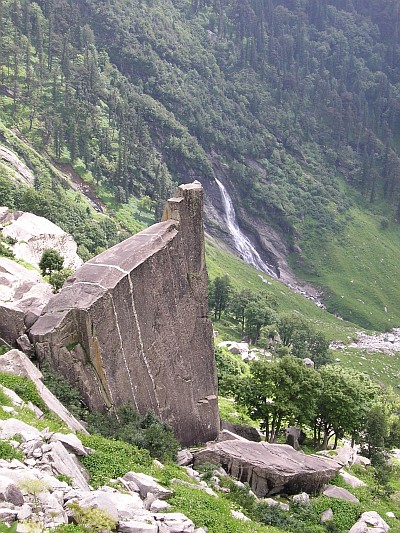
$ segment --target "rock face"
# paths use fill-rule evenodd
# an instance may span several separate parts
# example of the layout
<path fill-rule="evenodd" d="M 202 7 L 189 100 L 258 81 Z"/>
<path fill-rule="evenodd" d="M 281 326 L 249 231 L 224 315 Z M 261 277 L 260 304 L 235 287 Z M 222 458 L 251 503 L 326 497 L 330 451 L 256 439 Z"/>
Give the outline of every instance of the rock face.
<path fill-rule="evenodd" d="M 27 328 L 30 327 L 40 314 L 44 306 L 48 301 L 53 293 L 50 285 L 44 283 L 38 273 L 28 269 L 11 260 L 4 257 L 0 257 L 0 340 L 10 345 L 15 346 L 17 338 L 24 334 Z"/>
<path fill-rule="evenodd" d="M 333 460 L 312 455 L 306 455 L 296 452 L 291 446 L 264 443 L 255 443 L 243 440 L 232 440 L 210 445 L 206 449 L 199 452 L 195 455 L 195 465 L 207 463 L 220 464 L 229 474 L 243 482 L 247 482 L 258 497 L 263 497 L 283 492 L 290 494 L 296 494 L 300 492 L 315 493 L 319 492 L 323 487 L 340 470 L 341 466 Z"/>
<path fill-rule="evenodd" d="M 26 355 L 18 350 L 14 349 L 1 356 L 0 361 L 0 371 L 27 377 L 34 383 L 39 394 L 48 408 L 53 412 L 72 430 L 87 433 L 85 429 L 80 422 L 78 422 L 42 382 L 42 374 Z"/>
<path fill-rule="evenodd" d="M 59 294 L 54 296 L 30 331 L 30 336 L 39 358 L 48 360 L 52 366 L 79 388 L 91 409 L 105 411 L 130 402 L 141 412 L 151 409 L 163 420 L 171 423 L 179 440 L 185 445 L 215 439 L 219 429 L 216 375 L 211 322 L 207 317 L 207 276 L 205 264 L 203 221 L 203 192 L 200 182 L 178 187 L 176 197 L 168 201 L 162 222 L 158 223 L 97 256 L 78 269 Z"/>
<path fill-rule="evenodd" d="M 82 261 L 77 254 L 77 245 L 72 236 L 65 232 L 58 226 L 46 219 L 33 214 L 19 211 L 14 212 L 5 208 L 1 208 L 0 215 L 0 230 L 3 236 L 11 239 L 15 242 L 12 246 L 12 251 L 17 259 L 21 259 L 38 267 L 43 251 L 47 248 L 52 248 L 58 251 L 64 257 L 64 268 L 70 268 L 75 269 L 81 265 Z"/>

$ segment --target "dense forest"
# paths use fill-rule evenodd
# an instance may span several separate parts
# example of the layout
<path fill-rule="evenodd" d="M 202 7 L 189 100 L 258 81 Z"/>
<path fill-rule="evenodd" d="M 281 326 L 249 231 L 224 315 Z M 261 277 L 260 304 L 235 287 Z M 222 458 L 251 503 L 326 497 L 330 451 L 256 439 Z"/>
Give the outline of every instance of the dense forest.
<path fill-rule="evenodd" d="M 163 201 L 177 182 L 195 179 L 210 183 L 218 169 L 223 168 L 232 192 L 246 211 L 279 228 L 290 246 L 297 242 L 306 245 L 310 235 L 327 235 L 340 232 L 351 220 L 350 208 L 353 201 L 347 187 L 351 187 L 371 206 L 386 204 L 384 225 L 400 219 L 400 41 L 399 32 L 400 6 L 397 0 L 123 0 L 96 1 L 92 0 L 0 0 L 0 95 L 1 121 L 57 163 L 81 165 L 91 173 L 96 183 L 108 188 L 119 202 L 146 195 L 154 201 L 156 219 L 160 216 Z M 38 176 L 35 191 L 55 191 L 54 180 L 45 180 Z M 20 194 L 8 192 L 8 203 L 26 209 Z M 96 245 L 81 241 L 92 254 Z M 56 219 L 58 213 L 39 212 Z M 11 143 L 2 133 L 2 142 Z"/>

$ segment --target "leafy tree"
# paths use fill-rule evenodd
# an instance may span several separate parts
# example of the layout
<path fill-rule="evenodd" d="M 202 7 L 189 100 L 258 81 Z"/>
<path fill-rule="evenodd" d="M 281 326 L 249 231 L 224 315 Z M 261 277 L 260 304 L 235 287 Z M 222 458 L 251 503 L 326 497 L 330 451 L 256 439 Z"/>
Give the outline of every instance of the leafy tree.
<path fill-rule="evenodd" d="M 59 292 L 67 278 L 72 275 L 72 269 L 62 269 L 60 270 L 52 271 L 49 278 L 49 281 L 53 288 L 53 292 L 55 293 Z"/>
<path fill-rule="evenodd" d="M 56 250 L 51 248 L 48 248 L 43 251 L 41 258 L 39 262 L 39 267 L 43 276 L 47 275 L 51 275 L 55 271 L 62 271 L 63 267 L 64 260 L 60 253 Z"/>
<path fill-rule="evenodd" d="M 250 302 L 246 308 L 244 316 L 245 316 L 245 332 L 254 344 L 258 341 L 261 329 L 264 326 L 272 324 L 276 321 L 277 315 L 275 311 L 268 306 L 267 302 L 261 300 Z"/>
<path fill-rule="evenodd" d="M 335 447 L 339 438 L 347 434 L 351 436 L 353 442 L 360 439 L 361 432 L 365 429 L 368 413 L 380 394 L 380 388 L 371 381 L 365 374 L 349 369 L 345 369 L 337 365 L 325 365 L 319 369 L 319 374 L 322 379 L 322 384 L 318 398 L 318 414 L 315 419 L 314 430 L 314 437 L 317 443 L 321 443 L 321 431 L 323 435 L 322 446 L 325 450 L 331 438 L 335 435 Z"/>
<path fill-rule="evenodd" d="M 364 431 L 362 437 L 363 444 L 369 458 L 371 458 L 384 451 L 385 439 L 387 438 L 389 431 L 389 427 L 388 414 L 386 408 L 383 404 L 375 404 L 370 409 L 366 415 L 366 419 Z"/>
<path fill-rule="evenodd" d="M 262 421 L 261 426 L 266 431 L 266 440 L 274 442 L 277 438 L 283 422 L 291 424 L 303 424 L 315 416 L 317 404 L 318 392 L 321 386 L 321 380 L 317 371 L 305 367 L 302 361 L 292 356 L 286 356 L 271 363 L 264 359 L 250 363 L 250 376 L 236 380 L 235 400 L 246 408 L 251 418 Z"/>
<path fill-rule="evenodd" d="M 228 305 L 231 293 L 232 288 L 229 276 L 225 275 L 221 277 L 216 277 L 212 282 L 210 286 L 209 295 L 209 302 L 210 308 L 214 310 L 214 319 L 219 320 L 223 311 L 225 311 Z"/>

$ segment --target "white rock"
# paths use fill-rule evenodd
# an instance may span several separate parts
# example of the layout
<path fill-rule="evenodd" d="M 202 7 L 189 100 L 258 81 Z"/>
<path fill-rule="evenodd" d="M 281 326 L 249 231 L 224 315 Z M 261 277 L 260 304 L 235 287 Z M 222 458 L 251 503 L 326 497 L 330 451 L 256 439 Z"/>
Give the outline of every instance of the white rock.
<path fill-rule="evenodd" d="M 239 520 L 248 521 L 250 521 L 250 519 L 241 512 L 237 511 L 231 509 L 230 512 L 233 517 Z"/>
<path fill-rule="evenodd" d="M 52 448 L 48 455 L 51 460 L 53 471 L 57 474 L 63 474 L 71 477 L 73 486 L 75 486 L 84 490 L 90 490 L 86 480 L 87 474 L 83 475 L 84 470 L 75 456 L 69 453 L 59 441 L 57 441 L 52 443 Z"/>
<path fill-rule="evenodd" d="M 151 503 L 150 507 L 150 511 L 155 513 L 159 513 L 165 511 L 170 508 L 171 508 L 171 505 L 167 502 L 162 500 L 156 499 Z"/>
<path fill-rule="evenodd" d="M 10 418 L 6 420 L 0 420 L 0 438 L 7 439 L 15 435 L 19 435 L 25 442 L 28 441 L 38 439 L 41 433 L 35 428 L 17 419 L 13 418 Z"/>
<path fill-rule="evenodd" d="M 32 516 L 33 512 L 30 505 L 26 503 L 25 502 L 18 510 L 17 519 L 20 521 L 26 520 L 30 518 Z"/>
<path fill-rule="evenodd" d="M 65 232 L 58 226 L 46 219 L 35 215 L 31 213 L 25 213 L 18 211 L 13 213 L 9 212 L 0 220 L 2 224 L 9 223 L 3 227 L 2 233 L 4 237 L 9 237 L 18 242 L 12 246 L 15 257 L 23 260 L 38 267 L 43 251 L 48 248 L 56 249 L 64 259 L 64 268 L 70 268 L 75 269 L 83 263 L 77 253 L 77 245 L 72 236 Z"/>
<path fill-rule="evenodd" d="M 340 475 L 347 484 L 353 488 L 355 488 L 367 486 L 363 481 L 352 475 L 348 473 L 343 470 L 342 469 L 339 473 Z"/>
<path fill-rule="evenodd" d="M 149 493 L 155 494 L 159 499 L 167 499 L 172 495 L 172 491 L 168 490 L 163 487 L 151 476 L 145 474 L 132 472 L 129 472 L 123 476 L 123 480 L 128 483 L 132 481 L 139 487 L 141 497 L 144 499 L 147 495 Z"/>
<path fill-rule="evenodd" d="M 168 513 L 164 514 L 158 513 L 153 515 L 156 521 L 166 525 L 170 532 L 171 533 L 194 533 L 195 528 L 193 522 L 181 513 Z"/>
<path fill-rule="evenodd" d="M 149 523 L 144 521 L 134 520 L 127 521 L 121 521 L 118 527 L 118 531 L 122 533 L 158 533 L 159 529 L 158 525 L 154 523 Z"/>
<path fill-rule="evenodd" d="M 354 503 L 359 503 L 359 501 L 355 496 L 345 489 L 340 487 L 330 485 L 324 490 L 323 494 L 327 496 L 335 498 L 340 499 Z"/>
<path fill-rule="evenodd" d="M 350 529 L 349 533 L 386 533 L 390 529 L 388 524 L 382 519 L 378 513 L 373 511 L 363 513 L 357 523 Z"/>
<path fill-rule="evenodd" d="M 388 518 L 396 518 L 395 514 L 392 512 L 387 512 L 386 515 Z"/>
<path fill-rule="evenodd" d="M 15 485 L 15 481 L 12 479 L 12 475 L 10 472 L 10 477 L 0 476 L 0 501 L 5 502 L 11 503 L 17 506 L 23 505 L 24 501 L 23 495 L 20 489 Z"/>
<path fill-rule="evenodd" d="M 193 461 L 193 455 L 189 450 L 185 449 L 178 451 L 177 458 L 177 464 L 181 466 L 186 466 L 192 463 Z"/>
<path fill-rule="evenodd" d="M 298 494 L 293 496 L 293 503 L 299 505 L 305 506 L 309 506 L 310 504 L 310 498 L 308 494 L 304 492 L 300 494 Z"/>
<path fill-rule="evenodd" d="M 320 523 L 322 524 L 329 521 L 333 519 L 333 510 L 330 508 L 328 509 L 322 513 L 321 514 L 320 519 Z"/>
<path fill-rule="evenodd" d="M 0 522 L 11 524 L 15 520 L 18 513 L 18 511 L 17 510 L 13 510 L 5 507 L 0 507 Z"/>
<path fill-rule="evenodd" d="M 51 442 L 57 441 L 61 442 L 66 449 L 70 452 L 74 453 L 75 455 L 82 456 L 87 456 L 88 454 L 81 441 L 76 435 L 71 433 L 67 434 L 58 433 L 54 433 L 51 438 Z"/>

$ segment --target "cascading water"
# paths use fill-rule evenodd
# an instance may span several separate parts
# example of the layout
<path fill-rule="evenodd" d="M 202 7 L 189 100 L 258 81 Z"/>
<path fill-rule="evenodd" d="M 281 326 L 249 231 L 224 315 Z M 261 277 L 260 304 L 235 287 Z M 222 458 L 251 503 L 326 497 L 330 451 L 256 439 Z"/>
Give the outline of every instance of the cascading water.
<path fill-rule="evenodd" d="M 238 225 L 232 201 L 224 185 L 217 179 L 215 179 L 220 190 L 225 214 L 225 218 L 228 229 L 232 236 L 235 247 L 245 262 L 275 278 L 277 278 L 277 276 L 273 269 L 262 260 L 259 254 L 248 238 L 243 234 Z"/>

